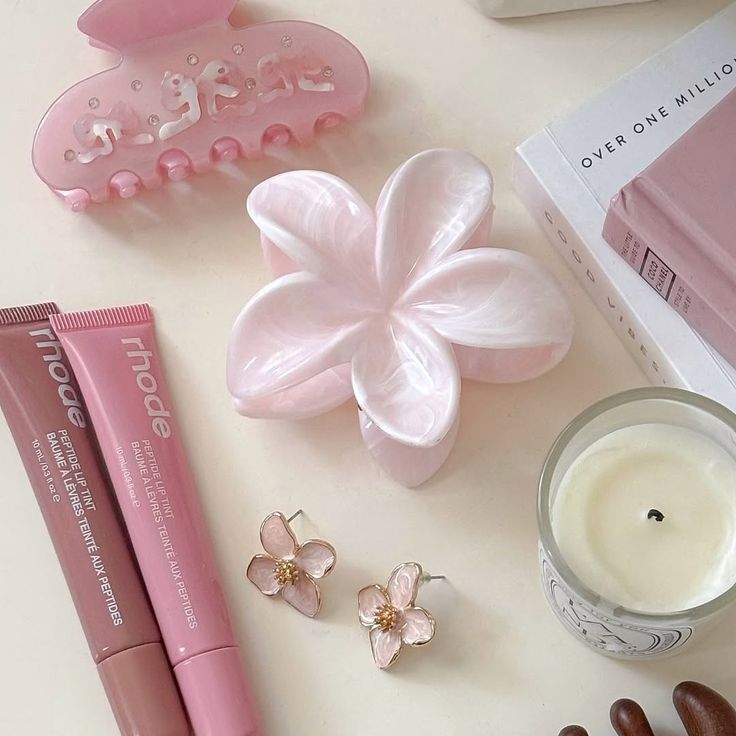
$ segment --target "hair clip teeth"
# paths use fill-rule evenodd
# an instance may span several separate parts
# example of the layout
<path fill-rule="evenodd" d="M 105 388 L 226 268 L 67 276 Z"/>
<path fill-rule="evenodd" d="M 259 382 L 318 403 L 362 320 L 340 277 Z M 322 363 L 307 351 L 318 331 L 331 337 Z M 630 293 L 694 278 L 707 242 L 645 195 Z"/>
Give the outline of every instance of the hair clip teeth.
<path fill-rule="evenodd" d="M 237 140 L 230 137 L 223 137 L 218 139 L 213 143 L 212 150 L 212 156 L 217 161 L 231 162 L 236 160 L 240 155 L 240 149 Z"/>

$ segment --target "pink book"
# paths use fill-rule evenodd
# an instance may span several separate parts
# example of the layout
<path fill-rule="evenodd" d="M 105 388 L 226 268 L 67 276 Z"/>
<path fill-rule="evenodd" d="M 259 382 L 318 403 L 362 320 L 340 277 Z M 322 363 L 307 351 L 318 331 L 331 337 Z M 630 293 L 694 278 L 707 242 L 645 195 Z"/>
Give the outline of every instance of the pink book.
<path fill-rule="evenodd" d="M 736 91 L 734 91 L 695 124 L 655 161 L 621 189 L 612 199 L 604 225 L 603 237 L 641 276 L 666 301 L 696 330 L 736 366 Z"/>

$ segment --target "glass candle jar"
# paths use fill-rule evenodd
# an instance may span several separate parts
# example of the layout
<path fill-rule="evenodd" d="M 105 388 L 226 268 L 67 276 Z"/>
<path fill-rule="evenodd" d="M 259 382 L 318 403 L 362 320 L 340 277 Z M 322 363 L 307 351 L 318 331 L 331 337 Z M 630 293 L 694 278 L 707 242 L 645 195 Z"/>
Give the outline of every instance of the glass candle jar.
<path fill-rule="evenodd" d="M 677 651 L 736 600 L 736 415 L 716 402 L 688 391 L 668 388 L 641 388 L 617 394 L 588 408 L 564 429 L 553 445 L 542 470 L 538 501 L 540 571 L 546 597 L 556 616 L 573 635 L 601 653 L 620 658 L 645 658 Z"/>

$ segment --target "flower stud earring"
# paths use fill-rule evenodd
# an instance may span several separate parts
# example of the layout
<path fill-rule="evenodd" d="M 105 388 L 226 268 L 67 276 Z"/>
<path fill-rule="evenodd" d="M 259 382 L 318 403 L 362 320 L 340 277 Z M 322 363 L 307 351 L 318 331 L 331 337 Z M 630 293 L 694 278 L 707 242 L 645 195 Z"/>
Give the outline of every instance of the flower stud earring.
<path fill-rule="evenodd" d="M 417 562 L 406 562 L 396 567 L 391 574 L 386 588 L 376 584 L 365 587 L 358 593 L 358 608 L 360 623 L 369 629 L 369 635 L 373 657 L 376 665 L 381 669 L 387 669 L 396 661 L 404 644 L 412 646 L 420 646 L 429 643 L 435 635 L 435 620 L 429 612 L 422 608 L 414 605 L 419 586 L 423 583 L 436 579 L 444 579 L 444 576 L 434 576 L 425 574 Z"/>
<path fill-rule="evenodd" d="M 258 554 L 253 557 L 247 569 L 247 577 L 264 595 L 275 596 L 280 593 L 283 599 L 301 613 L 309 617 L 314 617 L 320 609 L 321 597 L 319 588 L 315 581 L 330 574 L 336 562 L 336 551 L 330 544 L 322 540 L 310 539 L 299 545 L 289 523 L 302 513 L 301 509 L 287 519 L 281 512 L 275 512 L 268 516 L 261 525 L 260 538 L 266 554 Z"/>

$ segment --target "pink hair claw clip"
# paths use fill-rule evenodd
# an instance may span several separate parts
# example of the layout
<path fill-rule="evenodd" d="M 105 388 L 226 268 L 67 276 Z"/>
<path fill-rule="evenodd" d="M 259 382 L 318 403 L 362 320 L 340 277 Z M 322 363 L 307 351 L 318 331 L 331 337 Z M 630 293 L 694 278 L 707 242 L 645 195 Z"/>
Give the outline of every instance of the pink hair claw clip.
<path fill-rule="evenodd" d="M 368 68 L 360 52 L 342 36 L 316 24 L 293 21 L 271 22 L 235 29 L 226 21 L 238 0 L 98 0 L 79 19 L 78 26 L 93 45 L 117 52 L 121 61 L 113 68 L 78 83 L 57 98 L 40 123 L 33 145 L 33 164 L 40 178 L 76 211 L 84 210 L 90 202 L 105 202 L 113 192 L 126 199 L 142 188 L 157 188 L 165 179 L 180 180 L 191 172 L 204 173 L 218 160 L 260 157 L 265 143 L 283 144 L 293 138 L 303 145 L 312 141 L 315 131 L 358 116 L 362 111 L 369 86 Z"/>
<path fill-rule="evenodd" d="M 299 419 L 324 413 L 356 396 L 363 439 L 376 460 L 403 485 L 416 486 L 431 477 L 447 459 L 457 434 L 461 377 L 488 382 L 512 382 L 535 378 L 556 365 L 568 351 L 573 335 L 573 317 L 563 292 L 552 276 L 532 257 L 515 251 L 485 246 L 492 217 L 492 176 L 484 164 L 468 152 L 430 149 L 402 164 L 387 181 L 373 209 L 345 181 L 324 172 L 298 171 L 278 175 L 255 187 L 247 201 L 248 211 L 260 229 L 266 260 L 276 277 L 250 300 L 239 316 L 231 334 L 227 365 L 228 386 L 238 411 L 250 417 Z"/>

